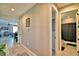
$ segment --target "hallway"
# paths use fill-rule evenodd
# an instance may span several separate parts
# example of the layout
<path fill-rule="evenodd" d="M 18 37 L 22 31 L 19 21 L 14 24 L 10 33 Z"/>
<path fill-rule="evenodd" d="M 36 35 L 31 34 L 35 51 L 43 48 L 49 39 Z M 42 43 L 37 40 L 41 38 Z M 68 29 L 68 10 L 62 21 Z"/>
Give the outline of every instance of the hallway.
<path fill-rule="evenodd" d="M 77 47 L 73 47 L 69 45 L 66 45 L 66 46 L 65 50 L 61 52 L 62 43 L 61 40 L 61 21 L 62 17 L 64 19 L 68 19 L 67 24 L 71 19 L 71 22 L 74 18 L 74 20 L 77 19 L 78 17 L 79 20 L 79 16 L 76 17 L 76 15 L 74 16 L 73 17 L 74 11 L 72 15 L 71 11 L 69 15 L 67 12 L 67 16 L 64 17 L 60 14 L 66 13 L 67 11 L 76 10 L 78 11 L 79 4 L 65 3 L 54 3 L 56 4 L 48 3 L 44 4 L 43 2 L 43 4 L 39 3 L 28 3 L 30 4 L 24 3 L 15 3 L 11 4 L 7 3 L 3 3 L 1 4 L 0 5 L 0 20 L 6 19 L 4 20 L 8 21 L 17 22 L 18 24 L 18 42 L 16 43 L 15 44 L 14 37 L 8 36 L 9 37 L 4 37 L 4 32 L 3 34 L 3 38 L 0 38 L 1 42 L 0 43 L 6 44 L 7 48 L 6 47 L 7 51 L 6 52 L 8 56 L 58 56 L 56 55 L 60 56 L 67 55 L 65 56 L 77 55 L 77 53 L 75 53 L 79 50 L 78 46 L 79 47 L 78 41 L 76 42 L 75 42 L 77 45 Z M 7 30 L 13 33 L 14 34 L 11 28 L 17 24 L 13 25 L 11 24 L 14 24 L 9 22 L 6 24 L 4 25 L 12 25 L 7 27 L 10 27 L 10 29 L 11 30 Z M 1 26 L 1 34 L 4 30 L 3 27 L 5 26 Z M 55 9 L 55 15 L 54 13 L 52 9 L 52 8 Z M 55 17 L 55 19 L 53 22 L 50 20 L 54 19 Z M 79 34 L 77 32 L 77 40 Z M 0 25 L 3 24 L 1 21 Z M 70 35 L 66 36 L 65 35 L 63 36 L 67 37 Z M 74 35 L 70 37 L 74 38 L 72 37 L 76 35 Z M 67 39 L 70 40 L 72 41 L 72 39 Z M 79 21 L 77 20 L 77 24 Z M 79 29 L 75 30 L 78 31 Z M 70 20 L 69 18 L 70 15 Z M 75 15 L 76 14 L 77 14 L 76 12 Z M 74 40 L 76 41 L 76 39 Z M 28 52 L 29 51 L 31 52 Z M 62 54 L 59 54 L 60 53 Z"/>

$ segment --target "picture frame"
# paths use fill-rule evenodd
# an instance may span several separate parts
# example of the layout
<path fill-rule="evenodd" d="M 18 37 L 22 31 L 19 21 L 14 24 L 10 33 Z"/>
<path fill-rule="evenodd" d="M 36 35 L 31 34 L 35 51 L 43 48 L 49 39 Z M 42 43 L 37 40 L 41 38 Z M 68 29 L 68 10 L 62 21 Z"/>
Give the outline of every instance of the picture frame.
<path fill-rule="evenodd" d="M 27 18 L 26 21 L 26 27 L 30 27 L 30 18 Z"/>

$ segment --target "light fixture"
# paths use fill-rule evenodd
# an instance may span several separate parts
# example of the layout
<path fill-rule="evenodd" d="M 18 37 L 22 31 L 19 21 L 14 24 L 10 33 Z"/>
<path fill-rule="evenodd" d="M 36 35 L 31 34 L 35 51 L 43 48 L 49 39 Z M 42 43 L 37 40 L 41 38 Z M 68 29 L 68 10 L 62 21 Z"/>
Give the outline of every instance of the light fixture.
<path fill-rule="evenodd" d="M 11 11 L 15 11 L 15 9 L 13 8 L 11 8 Z"/>

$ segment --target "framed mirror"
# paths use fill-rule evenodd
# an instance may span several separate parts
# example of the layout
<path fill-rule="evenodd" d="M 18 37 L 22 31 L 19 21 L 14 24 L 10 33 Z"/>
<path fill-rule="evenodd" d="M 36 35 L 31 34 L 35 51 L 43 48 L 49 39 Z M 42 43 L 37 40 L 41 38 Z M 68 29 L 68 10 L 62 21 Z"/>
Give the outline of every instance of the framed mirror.
<path fill-rule="evenodd" d="M 30 18 L 27 18 L 26 21 L 26 27 L 30 27 Z"/>

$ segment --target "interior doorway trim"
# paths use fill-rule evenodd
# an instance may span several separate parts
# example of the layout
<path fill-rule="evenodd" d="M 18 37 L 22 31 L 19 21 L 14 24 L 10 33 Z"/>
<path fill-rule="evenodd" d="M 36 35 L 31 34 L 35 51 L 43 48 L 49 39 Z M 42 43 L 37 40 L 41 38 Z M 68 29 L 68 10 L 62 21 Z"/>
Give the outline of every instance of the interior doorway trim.
<path fill-rule="evenodd" d="M 49 28 L 49 34 L 50 38 L 49 43 L 50 54 L 52 57 L 52 7 L 56 12 L 55 17 L 56 15 L 55 20 L 55 37 L 56 35 L 55 42 L 55 55 L 57 55 L 58 47 L 58 38 L 57 40 L 58 36 L 58 31 L 57 33 L 58 29 L 57 31 L 58 25 L 58 11 L 57 7 L 53 4 L 51 4 L 50 7 L 50 15 Z"/>

